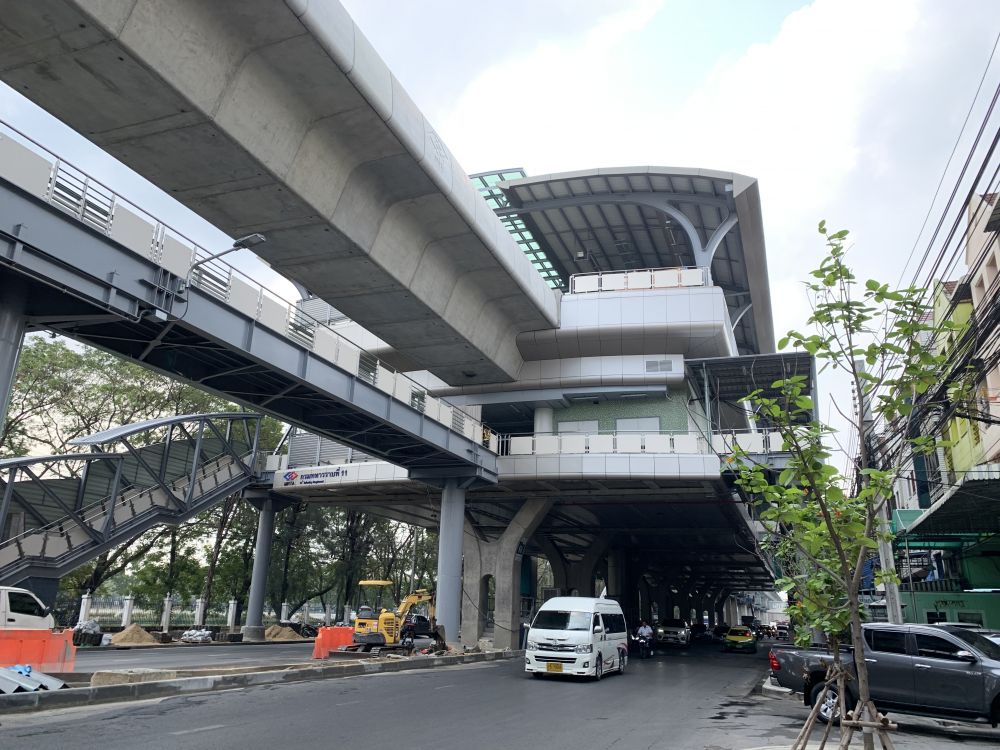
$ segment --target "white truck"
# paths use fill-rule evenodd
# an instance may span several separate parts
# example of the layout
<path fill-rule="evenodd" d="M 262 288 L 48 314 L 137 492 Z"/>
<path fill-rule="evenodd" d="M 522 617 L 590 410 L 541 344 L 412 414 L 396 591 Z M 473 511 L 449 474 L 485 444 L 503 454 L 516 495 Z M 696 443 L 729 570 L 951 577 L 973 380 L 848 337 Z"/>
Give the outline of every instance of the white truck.
<path fill-rule="evenodd" d="M 0 629 L 50 629 L 55 627 L 55 622 L 49 608 L 44 605 L 35 595 L 26 589 L 10 587 L 0 587 Z"/>

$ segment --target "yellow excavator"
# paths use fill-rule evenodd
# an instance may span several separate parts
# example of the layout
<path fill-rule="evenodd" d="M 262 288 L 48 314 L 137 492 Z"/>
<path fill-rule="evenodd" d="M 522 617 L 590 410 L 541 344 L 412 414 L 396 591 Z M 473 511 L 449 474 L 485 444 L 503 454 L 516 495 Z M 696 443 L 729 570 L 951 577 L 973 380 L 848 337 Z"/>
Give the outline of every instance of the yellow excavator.
<path fill-rule="evenodd" d="M 406 626 L 407 615 L 414 606 L 428 602 L 428 616 L 432 622 L 434 618 L 434 593 L 422 588 L 408 594 L 397 607 L 393 605 L 391 594 L 392 580 L 361 580 L 359 584 L 360 602 L 357 608 L 353 637 L 353 646 L 347 647 L 349 650 L 380 653 L 389 650 L 411 651 L 413 647 L 412 629 Z"/>

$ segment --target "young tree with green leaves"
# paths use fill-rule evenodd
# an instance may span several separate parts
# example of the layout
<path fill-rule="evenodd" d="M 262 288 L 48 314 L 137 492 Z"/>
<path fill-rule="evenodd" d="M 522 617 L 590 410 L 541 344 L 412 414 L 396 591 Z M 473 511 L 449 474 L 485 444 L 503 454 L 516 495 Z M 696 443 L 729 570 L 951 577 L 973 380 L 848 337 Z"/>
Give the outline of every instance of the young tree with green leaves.
<path fill-rule="evenodd" d="M 947 358 L 935 353 L 934 339 L 940 330 L 931 325 L 928 295 L 920 288 L 895 289 L 872 279 L 862 285 L 846 262 L 846 230 L 830 232 L 823 221 L 818 228 L 826 243 L 826 254 L 806 285 L 813 311 L 808 321 L 812 332 L 790 331 L 778 344 L 807 350 L 825 367 L 846 374 L 855 407 L 848 413 L 840 410 L 859 446 L 852 476 L 846 476 L 831 463 L 835 431 L 819 419 L 804 376 L 789 377 L 774 383 L 770 391 L 757 390 L 746 398 L 757 420 L 779 433 L 789 460 L 775 481 L 768 468 L 751 462 L 746 455 L 737 455 L 738 485 L 759 502 L 759 515 L 771 533 L 767 544 L 783 570 L 777 585 L 789 594 L 791 615 L 802 625 L 795 640 L 807 646 L 816 630 L 826 633 L 835 659 L 826 688 L 839 690 L 841 714 L 861 723 L 878 721 L 870 697 L 867 665 L 863 659 L 861 586 L 866 562 L 874 555 L 880 539 L 892 540 L 883 515 L 908 450 L 927 453 L 937 446 L 933 435 L 913 436 L 909 425 L 916 400 L 947 373 Z M 845 678 L 838 649 L 845 635 L 853 647 L 858 704 L 849 714 L 843 702 Z M 880 423 L 888 450 L 873 451 L 872 422 Z M 816 714 L 815 710 L 795 746 L 804 746 Z M 877 573 L 877 582 L 896 578 L 892 570 Z M 865 748 L 874 748 L 874 738 L 869 731 L 863 735 Z"/>

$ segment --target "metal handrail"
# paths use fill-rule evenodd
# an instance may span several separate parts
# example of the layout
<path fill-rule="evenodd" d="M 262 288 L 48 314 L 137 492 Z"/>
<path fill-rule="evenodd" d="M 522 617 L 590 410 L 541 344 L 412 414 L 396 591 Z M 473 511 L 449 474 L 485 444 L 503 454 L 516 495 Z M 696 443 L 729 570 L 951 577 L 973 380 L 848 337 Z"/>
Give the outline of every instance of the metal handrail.
<path fill-rule="evenodd" d="M 151 255 L 162 252 L 163 240 L 168 235 L 193 251 L 189 268 L 194 268 L 190 284 L 207 294 L 228 303 L 234 278 L 239 278 L 257 291 L 258 298 L 254 319 L 258 319 L 267 297 L 286 308 L 283 333 L 293 342 L 310 350 L 315 351 L 316 330 L 324 329 L 335 337 L 337 343 L 334 357 L 338 359 L 342 345 L 358 352 L 360 362 L 353 374 L 385 390 L 390 396 L 426 414 L 428 391 L 413 379 L 359 347 L 337 331 L 335 327 L 304 312 L 296 304 L 275 293 L 237 268 L 217 258 L 185 235 L 120 195 L 26 134 L 1 119 L 0 126 L 40 150 L 52 163 L 48 190 L 42 199 L 65 210 L 94 229 L 111 237 L 114 209 L 119 204 L 138 214 L 152 224 Z M 470 429 L 462 433 L 496 453 L 500 436 L 480 421 L 473 418 L 460 407 L 438 398 L 451 412 L 451 419 L 444 425 L 452 427 L 459 412 L 464 416 L 457 421 L 470 423 Z M 395 382 L 383 384 L 378 382 L 379 372 L 388 373 L 395 380 L 402 379 L 410 390 L 410 398 L 400 399 L 396 394 Z M 107 220 L 97 221 L 105 212 L 105 204 Z M 87 201 L 92 191 L 96 200 Z M 374 367 L 366 368 L 364 364 L 374 362 Z M 64 196 L 58 190 L 71 190 Z M 59 183 L 61 175 L 66 181 Z M 333 363 L 347 370 L 338 362 Z"/>

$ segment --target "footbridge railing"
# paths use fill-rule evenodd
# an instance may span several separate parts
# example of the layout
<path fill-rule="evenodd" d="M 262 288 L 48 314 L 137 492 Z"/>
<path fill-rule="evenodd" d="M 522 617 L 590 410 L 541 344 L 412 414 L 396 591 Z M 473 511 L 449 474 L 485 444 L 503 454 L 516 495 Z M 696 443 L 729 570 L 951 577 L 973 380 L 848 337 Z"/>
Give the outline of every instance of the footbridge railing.
<path fill-rule="evenodd" d="M 71 444 L 91 451 L 53 456 L 0 459 L 0 584 L 12 585 L 31 576 L 58 577 L 159 524 L 178 524 L 255 482 L 261 416 L 253 413 L 221 413 L 170 417 L 119 427 L 76 440 Z"/>

